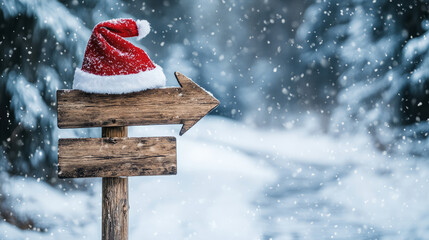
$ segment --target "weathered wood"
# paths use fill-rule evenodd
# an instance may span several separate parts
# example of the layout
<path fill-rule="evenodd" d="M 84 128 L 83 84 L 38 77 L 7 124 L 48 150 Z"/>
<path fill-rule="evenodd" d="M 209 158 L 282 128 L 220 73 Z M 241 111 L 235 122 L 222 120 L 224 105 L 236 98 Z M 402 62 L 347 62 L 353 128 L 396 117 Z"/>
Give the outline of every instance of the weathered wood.
<path fill-rule="evenodd" d="M 183 124 L 180 135 L 184 133 L 203 117 L 213 109 L 219 105 L 219 101 L 184 75 L 176 72 L 175 75 L 181 87 L 179 88 L 170 88 L 152 89 L 139 92 L 124 94 L 100 94 L 88 93 L 78 90 L 57 90 L 58 117 L 58 127 L 63 128 L 106 127 L 119 126 L 147 125 L 166 124 Z"/>
<path fill-rule="evenodd" d="M 128 189 L 128 178 L 107 177 L 102 179 L 102 240 L 128 240 L 128 224 L 129 212 Z"/>
<path fill-rule="evenodd" d="M 105 138 L 121 137 L 125 137 L 128 136 L 128 127 L 124 126 L 125 127 L 103 127 L 102 130 L 102 137 Z"/>
<path fill-rule="evenodd" d="M 129 211 L 128 178 L 109 177 L 109 178 L 102 178 L 102 240 L 128 240 L 128 227 Z M 115 139 L 118 137 L 127 137 L 127 127 L 113 127 L 111 128 L 102 128 L 102 137 L 111 139 Z"/>
<path fill-rule="evenodd" d="M 59 139 L 59 178 L 100 177 L 134 176 L 151 175 L 169 175 L 176 174 L 176 141 L 175 137 L 148 137 L 144 138 L 89 138 L 67 139 Z"/>

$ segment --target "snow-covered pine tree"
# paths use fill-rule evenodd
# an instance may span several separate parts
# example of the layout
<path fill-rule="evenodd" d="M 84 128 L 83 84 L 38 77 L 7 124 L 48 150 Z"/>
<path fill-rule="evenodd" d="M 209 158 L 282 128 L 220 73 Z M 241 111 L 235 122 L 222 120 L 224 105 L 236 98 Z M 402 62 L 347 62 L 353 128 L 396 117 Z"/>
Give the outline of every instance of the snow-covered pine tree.
<path fill-rule="evenodd" d="M 55 176 L 57 152 L 57 137 L 55 95 L 58 88 L 70 88 L 73 70 L 81 60 L 89 33 L 88 29 L 60 3 L 56 1 L 23 1 L 3 1 L 0 7 L 0 23 L 1 43 L 0 54 L 2 63 L 0 69 L 1 76 L 0 87 L 0 105 L 2 109 L 0 113 L 0 125 L 4 128 L 0 132 L 0 138 L 2 142 L 2 156 L 9 164 L 3 165 L 3 169 L 13 174 L 25 174 L 36 175 L 43 178 Z"/>
<path fill-rule="evenodd" d="M 400 140 L 403 149 L 409 143 L 414 143 L 408 150 L 421 154 L 426 151 L 425 144 L 429 115 L 428 89 L 429 69 L 424 67 L 428 64 L 429 54 L 427 40 L 429 2 L 420 0 L 412 1 L 389 0 L 373 1 L 350 0 L 346 1 L 335 0 L 333 1 L 315 1 L 306 11 L 303 24 L 300 26 L 297 39 L 304 44 L 302 60 L 306 66 L 307 80 L 312 86 L 313 95 L 325 100 L 319 108 L 331 110 L 336 109 L 329 116 L 331 120 L 331 132 L 347 133 L 359 130 L 369 132 L 374 138 L 376 146 L 382 150 L 392 149 L 393 140 Z M 335 99 L 330 103 L 327 99 Z"/>
<path fill-rule="evenodd" d="M 57 138 L 55 95 L 57 89 L 69 87 L 72 79 L 73 68 L 75 68 L 85 47 L 84 41 L 89 35 L 88 31 L 77 18 L 72 15 L 64 6 L 56 1 L 12 1 L 5 0 L 0 5 L 0 72 L 1 76 L 0 87 L 0 139 L 2 143 L 0 147 L 0 159 L 1 193 L 9 174 L 27 175 L 37 177 L 43 180 L 56 180 Z M 8 222 L 20 228 L 25 229 L 39 226 L 27 214 L 17 212 L 10 208 L 12 196 L 5 198 L 6 194 L 1 194 L 0 207 L 1 217 Z"/>

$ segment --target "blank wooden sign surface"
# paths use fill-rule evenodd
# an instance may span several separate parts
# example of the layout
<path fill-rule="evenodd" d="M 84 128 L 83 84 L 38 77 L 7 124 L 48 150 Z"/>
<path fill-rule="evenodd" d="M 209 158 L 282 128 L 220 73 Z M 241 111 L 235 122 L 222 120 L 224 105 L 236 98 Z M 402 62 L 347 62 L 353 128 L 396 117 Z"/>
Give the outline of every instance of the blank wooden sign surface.
<path fill-rule="evenodd" d="M 60 178 L 97 177 L 139 176 L 142 175 L 171 175 L 176 174 L 177 170 L 176 153 L 176 141 L 175 137 L 148 137 L 144 138 L 89 138 L 67 139 L 59 139 L 59 172 L 58 174 Z"/>
<path fill-rule="evenodd" d="M 58 117 L 58 127 L 63 128 L 108 127 L 121 126 L 149 125 L 164 124 L 183 124 L 180 135 L 184 134 L 188 130 L 198 121 L 213 109 L 219 105 L 219 101 L 191 80 L 182 74 L 176 72 L 175 75 L 181 87 L 151 89 L 139 92 L 123 94 L 102 94 L 88 93 L 77 90 L 57 90 Z"/>

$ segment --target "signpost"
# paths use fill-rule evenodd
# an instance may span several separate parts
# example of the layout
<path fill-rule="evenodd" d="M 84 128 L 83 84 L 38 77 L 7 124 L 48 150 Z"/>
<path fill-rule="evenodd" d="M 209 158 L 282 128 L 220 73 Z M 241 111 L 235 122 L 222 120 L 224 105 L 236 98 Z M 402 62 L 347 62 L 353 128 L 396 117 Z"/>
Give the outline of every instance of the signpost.
<path fill-rule="evenodd" d="M 161 137 L 127 138 L 127 126 L 142 125 L 171 124 L 183 124 L 179 134 L 182 135 L 198 121 L 212 110 L 219 105 L 219 101 L 184 75 L 176 72 L 175 75 L 181 87 L 153 89 L 139 92 L 124 94 L 96 94 L 83 92 L 79 90 L 57 90 L 58 122 L 59 128 L 71 128 L 102 127 L 102 138 L 59 139 L 58 154 L 59 163 L 58 172 L 59 178 L 102 177 L 102 240 L 123 240 L 128 239 L 128 211 L 129 207 L 128 194 L 128 176 L 163 175 L 173 175 L 177 173 L 176 147 L 176 137 Z"/>

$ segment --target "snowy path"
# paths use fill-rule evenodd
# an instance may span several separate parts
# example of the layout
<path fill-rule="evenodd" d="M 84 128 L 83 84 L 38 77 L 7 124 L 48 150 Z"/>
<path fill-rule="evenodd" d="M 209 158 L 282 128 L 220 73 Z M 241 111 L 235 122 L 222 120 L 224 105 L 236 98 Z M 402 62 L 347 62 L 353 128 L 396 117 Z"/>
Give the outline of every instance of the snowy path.
<path fill-rule="evenodd" d="M 423 160 L 402 158 L 398 159 L 390 158 L 372 149 L 366 139 L 358 136 L 342 139 L 337 139 L 320 134 L 311 134 L 309 130 L 298 130 L 279 132 L 255 130 L 238 123 L 218 117 L 207 117 L 183 137 L 178 137 L 178 176 L 134 177 L 130 179 L 130 239 L 412 239 L 425 238 L 429 233 L 429 214 L 428 193 L 429 165 Z M 100 239 L 101 186 L 99 180 L 93 180 L 94 195 L 78 191 L 63 193 L 29 178 L 14 178 L 2 187 L 10 194 L 10 205 L 24 213 L 30 213 L 38 222 L 39 226 L 46 227 L 45 232 L 21 231 L 6 223 L 0 223 L 0 239 Z M 172 135 L 172 127 L 130 129 L 130 136 Z"/>
<path fill-rule="evenodd" d="M 232 148 L 239 149 L 250 157 L 265 161 L 275 169 L 277 178 L 267 186 L 254 202 L 262 211 L 261 223 L 265 226 L 262 239 L 423 239 L 429 237 L 429 204 L 427 204 L 429 184 L 429 163 L 423 159 L 405 157 L 393 158 L 385 155 L 373 149 L 371 141 L 361 136 L 351 136 L 347 138 L 337 139 L 325 135 L 310 133 L 306 130 L 283 132 L 248 131 L 245 126 L 234 127 L 234 135 L 228 133 L 228 127 L 220 127 L 216 134 L 214 138 Z M 235 137 L 247 141 L 235 141 Z"/>

